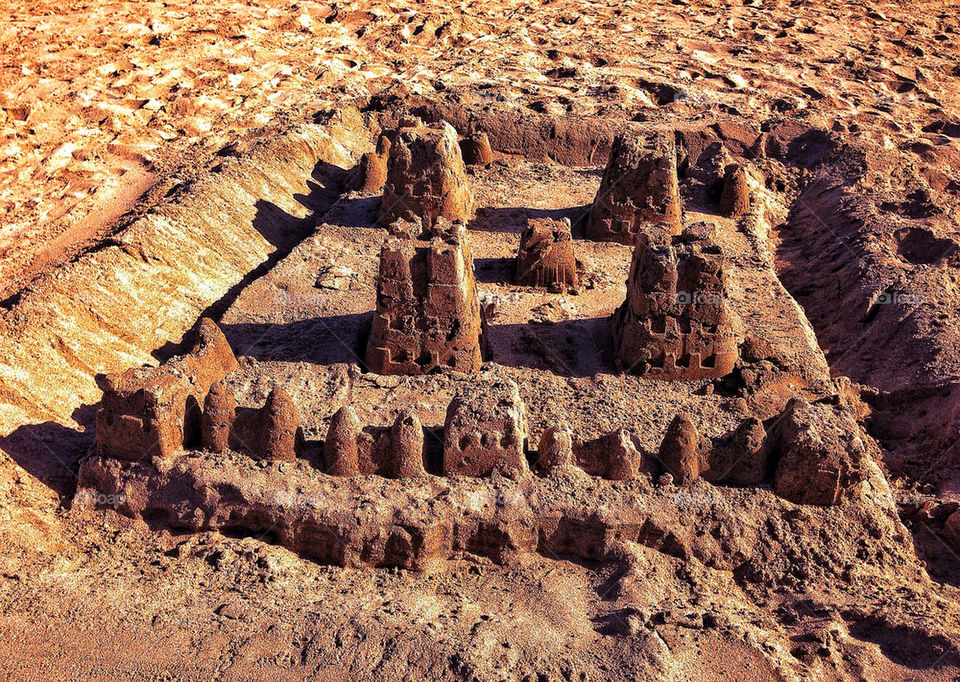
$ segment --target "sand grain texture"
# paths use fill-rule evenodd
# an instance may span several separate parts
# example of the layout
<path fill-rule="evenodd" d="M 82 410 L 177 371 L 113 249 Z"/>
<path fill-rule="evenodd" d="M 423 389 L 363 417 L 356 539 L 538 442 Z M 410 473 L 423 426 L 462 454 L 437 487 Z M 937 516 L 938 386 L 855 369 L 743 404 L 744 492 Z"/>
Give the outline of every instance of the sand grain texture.
<path fill-rule="evenodd" d="M 621 2 L 217 2 L 0 2 L 0 676 L 11 679 L 387 679 L 954 680 L 960 675 L 960 370 L 957 268 L 960 264 L 960 23 L 955 2 L 628 0 Z M 380 180 L 359 177 L 383 132 L 412 117 L 451 124 L 462 137 L 490 142 L 462 171 L 472 199 L 466 229 L 483 319 L 484 370 L 515 384 L 524 405 L 525 462 L 483 478 L 442 476 L 443 428 L 449 403 L 476 381 L 447 367 L 407 377 L 366 372 L 363 353 L 376 306 L 376 277 L 387 226 L 380 224 Z M 625 130 L 673 137 L 684 227 L 709 221 L 725 257 L 724 302 L 739 356 L 732 373 L 689 381 L 659 381 L 616 370 L 609 318 L 624 301 L 633 248 L 585 238 L 586 223 L 616 137 Z M 191 331 L 205 315 L 218 322 L 240 365 L 222 381 L 224 422 L 283 397 L 283 461 L 258 461 L 233 449 L 224 432 L 165 460 L 120 463 L 95 454 L 96 374 L 161 362 L 189 348 Z M 529 221 L 570 221 L 577 286 L 561 292 L 516 283 L 516 254 Z M 330 474 L 323 467 L 331 417 L 347 405 L 358 461 Z M 682 452 L 684 476 L 666 476 L 657 459 L 667 428 L 681 412 L 699 438 Z M 804 445 L 765 450 L 767 434 L 801 433 Z M 847 440 L 856 446 L 855 472 L 836 449 Z M 630 465 L 610 466 L 611 433 Z"/>

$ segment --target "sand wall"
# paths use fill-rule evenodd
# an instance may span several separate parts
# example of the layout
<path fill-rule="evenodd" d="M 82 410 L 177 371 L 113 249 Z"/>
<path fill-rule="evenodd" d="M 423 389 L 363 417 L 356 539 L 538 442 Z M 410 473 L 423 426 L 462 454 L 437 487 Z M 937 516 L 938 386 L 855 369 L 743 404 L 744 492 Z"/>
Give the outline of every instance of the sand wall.
<path fill-rule="evenodd" d="M 151 351 L 178 340 L 203 311 L 226 295 L 251 272 L 266 262 L 293 230 L 310 230 L 325 201 L 340 191 L 330 186 L 368 145 L 364 130 L 338 117 L 328 127 L 306 125 L 263 142 L 241 158 L 226 158 L 195 183 L 177 188 L 169 198 L 107 240 L 29 285 L 0 316 L 0 435 L 8 434 L 20 424 L 51 420 L 71 426 L 78 407 L 98 401 L 100 393 L 93 380 L 95 374 L 155 362 Z"/>

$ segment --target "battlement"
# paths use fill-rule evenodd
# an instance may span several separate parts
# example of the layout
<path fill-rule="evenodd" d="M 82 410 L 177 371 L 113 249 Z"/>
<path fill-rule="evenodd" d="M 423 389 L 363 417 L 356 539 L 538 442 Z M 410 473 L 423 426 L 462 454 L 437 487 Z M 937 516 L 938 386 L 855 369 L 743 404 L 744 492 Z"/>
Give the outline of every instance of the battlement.
<path fill-rule="evenodd" d="M 236 358 L 221 331 L 212 320 L 205 318 L 199 323 L 197 340 L 190 353 L 172 359 L 157 367 L 131 368 L 120 374 L 98 374 L 96 380 L 104 395 L 97 416 L 97 448 L 101 455 L 136 461 L 157 456 L 168 457 L 185 446 L 199 444 L 201 425 L 201 410 L 211 386 L 238 367 Z"/>
<path fill-rule="evenodd" d="M 870 454 L 849 411 L 837 403 L 791 401 L 768 435 L 759 419 L 748 418 L 736 429 L 718 438 L 703 438 L 689 415 L 680 412 L 667 428 L 657 452 L 642 451 L 634 434 L 624 428 L 576 442 L 568 425 L 559 423 L 545 429 L 535 450 L 530 447 L 526 407 L 515 381 L 492 369 L 464 384 L 448 405 L 442 429 L 424 427 L 413 408 L 401 409 L 390 427 L 364 427 L 351 404 L 342 406 L 332 417 L 323 443 L 305 442 L 298 409 L 282 388 L 273 389 L 261 408 L 239 408 L 224 376 L 237 362 L 213 322 L 205 321 L 195 351 L 150 372 L 132 370 L 105 382 L 104 404 L 98 417 L 100 456 L 88 459 L 81 468 L 78 490 L 115 490 L 121 514 L 167 518 L 172 526 L 196 530 L 225 528 L 261 533 L 266 528 L 281 528 L 280 543 L 303 556 L 338 565 L 400 566 L 420 570 L 464 550 L 504 563 L 518 554 L 546 549 L 592 558 L 603 555 L 601 538 L 613 533 L 678 557 L 690 551 L 680 538 L 643 516 L 637 498 L 671 486 L 702 486 L 709 483 L 757 484 L 772 478 L 777 495 L 801 504 L 833 505 L 854 493 Z M 197 439 L 179 438 L 145 452 L 140 439 L 116 437 L 118 407 L 145 420 L 158 405 L 164 407 L 150 427 L 179 425 L 190 395 L 196 401 L 205 392 Z M 382 488 L 400 502 L 396 509 L 357 508 L 357 491 L 365 489 L 359 477 L 403 478 L 403 483 Z M 690 255 L 683 248 L 703 241 L 687 235 L 672 242 L 680 264 Z M 603 509 L 584 515 L 583 498 L 604 499 Z M 176 466 L 159 465 L 155 457 L 178 453 Z M 446 507 L 450 495 L 463 495 L 462 504 Z M 211 496 L 210 490 L 229 490 L 231 494 Z M 685 275 L 706 269 L 680 269 Z"/>
<path fill-rule="evenodd" d="M 103 458 L 134 462 L 198 451 L 225 455 L 233 452 L 254 460 L 309 460 L 316 470 L 335 477 L 376 476 L 401 479 L 418 478 L 432 474 L 450 477 L 488 478 L 496 473 L 516 480 L 534 473 L 542 477 L 585 475 L 615 481 L 662 478 L 686 485 L 703 475 L 709 482 L 759 483 L 771 477 L 773 464 L 778 460 L 777 483 L 787 497 L 800 497 L 791 486 L 798 478 L 820 476 L 818 467 L 793 454 L 784 427 L 768 436 L 759 420 L 749 418 L 735 431 L 716 442 L 701 438 L 689 417 L 681 412 L 667 428 L 658 452 L 643 452 L 631 431 L 623 427 L 594 438 L 578 440 L 567 425 L 560 422 L 544 431 L 536 448 L 530 445 L 526 407 L 516 383 L 498 372 L 486 370 L 459 389 L 450 402 L 441 428 L 425 428 L 412 408 L 401 410 L 391 426 L 363 426 L 352 405 L 344 405 L 332 415 L 324 441 L 311 447 L 304 438 L 300 413 L 290 396 L 281 387 L 271 390 L 262 408 L 239 408 L 224 376 L 205 389 L 202 411 L 197 407 L 195 437 L 164 441 L 165 449 L 145 449 L 135 437 L 116 438 L 116 424 L 129 425 L 128 421 L 108 422 L 117 409 L 118 394 L 108 388 L 98 418 L 99 453 Z M 156 384 L 167 390 L 176 379 L 187 385 L 201 386 L 230 365 L 221 363 L 218 371 L 195 361 L 202 351 L 172 361 L 159 376 L 166 378 Z M 781 420 L 797 433 L 808 433 L 810 422 L 826 423 L 836 432 L 844 413 L 824 407 L 790 403 Z M 843 448 L 834 442 L 817 442 L 808 448 L 818 461 L 828 461 L 835 470 L 844 462 Z M 149 414 L 143 399 L 149 390 L 131 392 L 126 414 Z M 809 499 L 816 504 L 831 504 L 854 476 L 847 475 L 831 492 Z M 159 414 L 170 421 L 148 423 L 166 428 L 184 413 L 170 409 Z M 206 339 L 216 341 L 216 327 L 210 322 L 204 325 Z M 178 398 L 181 409 L 187 402 L 183 394 L 167 393 Z M 150 406 L 174 404 L 152 400 Z M 173 368 L 192 370 L 177 375 Z"/>

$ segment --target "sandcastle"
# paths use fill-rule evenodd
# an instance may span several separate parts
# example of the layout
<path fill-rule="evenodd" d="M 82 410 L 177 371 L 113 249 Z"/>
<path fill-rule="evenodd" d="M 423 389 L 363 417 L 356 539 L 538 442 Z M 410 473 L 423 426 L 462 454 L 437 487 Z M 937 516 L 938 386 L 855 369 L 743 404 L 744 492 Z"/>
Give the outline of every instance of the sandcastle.
<path fill-rule="evenodd" d="M 702 476 L 715 483 L 755 484 L 772 478 L 776 493 L 802 504 L 836 505 L 860 477 L 860 461 L 869 454 L 849 411 L 835 403 L 793 400 L 772 423 L 776 426 L 769 433 L 751 416 L 726 438 L 715 443 L 702 439 L 690 417 L 680 412 L 667 428 L 658 453 L 644 454 L 637 448 L 629 430 L 622 427 L 597 438 L 578 441 L 563 423 L 545 430 L 536 450 L 529 443 L 525 406 L 515 382 L 494 371 L 484 370 L 450 400 L 442 430 L 442 462 L 436 476 L 488 477 L 496 473 L 515 478 L 531 474 L 530 461 L 540 476 L 566 475 L 575 470 L 612 481 L 626 481 L 667 473 L 676 484 L 689 484 Z M 190 354 L 174 358 L 159 367 L 132 369 L 121 375 L 101 378 L 105 396 L 98 413 L 97 453 L 104 458 L 134 463 L 175 458 L 189 451 L 242 454 L 253 459 L 293 461 L 304 456 L 305 443 L 298 409 L 283 389 L 273 388 L 261 408 L 239 408 L 226 380 L 237 367 L 233 353 L 216 324 L 205 318 L 198 329 L 198 339 Z M 374 475 L 403 479 L 425 477 L 425 430 L 414 410 L 401 410 L 390 428 L 365 429 L 351 406 L 345 405 L 332 416 L 320 458 L 312 463 L 320 472 L 339 477 Z"/>
<path fill-rule="evenodd" d="M 493 154 L 488 135 L 484 132 L 470 134 L 460 141 L 460 147 L 465 165 L 484 165 L 492 162 L 493 158 Z"/>
<path fill-rule="evenodd" d="M 681 235 L 670 235 L 668 228 L 638 233 L 627 285 L 627 298 L 611 319 L 616 360 L 625 371 L 667 379 L 697 379 L 723 376 L 732 370 L 737 358 L 736 344 L 730 329 L 726 300 L 723 250 L 712 239 L 712 225 L 701 223 L 685 229 Z"/>
<path fill-rule="evenodd" d="M 517 283 L 546 288 L 552 291 L 575 293 L 578 289 L 578 277 L 576 269 L 576 261 L 569 220 L 530 219 L 522 236 L 517 258 Z"/>
<path fill-rule="evenodd" d="M 827 505 L 839 499 L 843 476 L 828 455 L 818 456 L 823 465 L 794 457 L 781 428 L 768 435 L 762 423 L 751 417 L 721 443 L 702 441 L 689 417 L 680 413 L 668 428 L 658 453 L 643 453 L 626 427 L 582 441 L 562 423 L 546 429 L 536 450 L 529 445 L 524 405 L 515 382 L 487 372 L 478 375 L 484 360 L 484 327 L 465 222 L 473 210 L 473 197 L 465 175 L 461 149 L 468 150 L 471 163 L 490 162 L 489 138 L 480 132 L 460 141 L 450 125 L 429 125 L 410 118 L 380 135 L 376 151 L 362 156 L 360 184 L 363 191 L 383 191 L 380 220 L 390 233 L 380 252 L 375 313 L 366 346 L 366 367 L 377 374 L 416 375 L 449 368 L 478 376 L 450 401 L 442 431 L 442 461 L 432 474 L 471 477 L 543 475 L 565 475 L 575 471 L 618 482 L 662 474 L 679 485 L 700 479 L 753 485 L 776 476 L 784 496 Z M 586 227 L 589 237 L 634 243 L 626 299 L 611 318 L 616 363 L 624 370 L 661 379 L 710 379 L 730 374 L 738 357 L 726 306 L 725 260 L 711 224 L 699 223 L 682 229 L 673 136 L 662 132 L 644 134 L 627 131 L 616 138 Z M 304 457 L 305 442 L 296 405 L 281 387 L 275 387 L 259 408 L 240 408 L 225 379 L 238 365 L 224 336 L 211 320 L 203 319 L 198 328 L 199 338 L 192 352 L 155 368 L 143 368 L 97 378 L 105 394 L 98 416 L 98 453 L 104 457 L 137 462 L 172 456 L 181 451 L 238 452 L 255 459 L 291 461 Z M 346 404 L 332 416 L 316 468 L 337 478 L 370 475 L 413 479 L 428 475 L 423 425 L 413 409 L 400 413 L 390 428 L 364 428 L 352 407 Z M 517 283 L 556 291 L 577 292 L 578 276 L 569 220 L 529 219 L 516 257 Z M 744 211 L 742 167 L 727 166 L 728 211 Z M 789 482 L 799 477 L 809 483 L 796 490 Z"/>
<path fill-rule="evenodd" d="M 745 169 L 739 164 L 729 164 L 725 169 L 724 173 L 723 188 L 719 203 L 720 213 L 737 218 L 749 212 L 751 199 Z"/>
<path fill-rule="evenodd" d="M 95 378 L 104 395 L 97 416 L 97 445 L 101 454 L 133 461 L 157 456 L 168 457 L 186 445 L 199 444 L 201 428 L 201 407 L 206 400 L 209 388 L 238 366 L 235 356 L 219 328 L 213 321 L 205 318 L 199 322 L 196 344 L 188 354 L 173 359 L 160 367 L 132 368 L 120 374 L 100 374 Z"/>
<path fill-rule="evenodd" d="M 474 205 L 473 195 L 465 176 L 464 163 L 456 131 L 448 124 L 429 127 L 418 120 L 402 121 L 399 128 L 385 133 L 390 145 L 383 144 L 378 159 L 386 155 L 386 171 L 379 221 L 381 225 L 388 225 L 400 219 L 413 220 L 419 218 L 427 229 L 440 217 L 453 221 L 466 221 L 472 216 Z M 377 163 L 371 158 L 371 166 Z"/>
<path fill-rule="evenodd" d="M 376 310 L 366 352 L 366 361 L 369 369 L 380 374 L 421 374 L 443 365 L 467 373 L 477 371 L 482 361 L 482 320 L 472 262 L 463 223 L 450 223 L 441 217 L 432 225 L 430 242 L 409 238 L 390 238 L 381 251 L 377 290 Z"/>
<path fill-rule="evenodd" d="M 334 96 L 297 99 L 296 83 L 282 82 L 279 104 L 290 104 L 261 131 L 217 134 L 110 187 L 36 233 L 44 241 L 104 202 L 110 217 L 97 215 L 42 249 L 0 304 L 7 359 L 0 367 L 3 466 L 10 593 L 12 642 L 37 640 L 73 656 L 61 669 L 80 670 L 70 633 L 174 645 L 214 652 L 198 663 L 164 645 L 150 662 L 132 661 L 143 647 L 114 647 L 110 666 L 162 676 L 171 666 L 226 676 L 449 676 L 481 679 L 709 677 L 734 660 L 757 677 L 946 676 L 958 665 L 958 604 L 946 602 L 957 564 L 945 543 L 960 548 L 954 441 L 960 418 L 957 358 L 941 352 L 957 336 L 944 286 L 960 256 L 948 219 L 957 184 L 944 160 L 954 129 L 904 125 L 937 149 L 883 144 L 780 91 L 762 98 L 764 72 L 743 73 L 755 87 L 734 91 L 706 65 L 684 82 L 661 69 L 624 75 L 614 59 L 543 45 L 535 92 L 495 79 L 473 88 L 469 63 L 491 45 L 469 40 L 489 22 L 482 10 L 460 20 L 401 15 L 386 32 L 430 57 L 380 96 L 340 81 L 352 74 L 373 88 L 390 77 L 334 59 Z M 403 143 L 401 129 L 443 134 L 443 120 L 456 127 L 463 171 L 429 144 Z M 218 337 L 215 320 L 238 365 L 205 364 L 187 329 Z M 347 6 L 316 34 L 374 30 L 381 23 Z M 470 190 L 472 209 L 444 210 L 445 174 Z M 444 49 L 464 56 L 453 73 L 433 72 L 431 55 Z M 552 35 L 570 29 L 559 7 L 537 14 Z M 451 281 L 429 274 L 449 248 L 458 273 Z M 632 343 L 648 357 L 635 366 L 616 355 Z M 668 306 L 655 311 L 658 287 L 674 278 Z M 414 170 L 388 183 L 407 149 Z M 673 253 L 660 277 L 639 264 L 657 265 L 664 249 Z M 885 168 L 900 182 L 872 183 Z M 673 151 L 678 193 L 670 193 Z M 111 598 L 110 589 L 148 598 Z M 943 113 L 921 105 L 920 119 Z M 704 320 L 719 307 L 721 325 Z"/>
<path fill-rule="evenodd" d="M 364 427 L 352 406 L 344 404 L 332 417 L 317 460 L 308 455 L 296 407 L 282 389 L 273 389 L 261 409 L 238 409 L 225 379 L 209 387 L 201 416 L 202 438 L 145 455 L 134 440 L 99 439 L 99 457 L 88 458 L 81 467 L 78 490 L 111 491 L 121 513 L 166 519 L 175 528 L 273 533 L 277 542 L 310 559 L 343 566 L 393 566 L 422 571 L 465 550 L 505 565 L 524 553 L 569 554 L 593 560 L 606 557 L 624 540 L 681 558 L 698 551 L 696 542 L 636 505 L 637 495 L 650 495 L 651 486 L 704 486 L 705 482 L 742 484 L 745 470 L 759 474 L 752 483 L 771 481 L 776 494 L 800 504 L 834 505 L 853 494 L 865 476 L 864 468 L 871 455 L 849 411 L 837 402 L 792 402 L 772 420 L 770 434 L 752 417 L 719 441 L 701 437 L 691 417 L 681 412 L 670 422 L 657 453 L 643 453 L 626 427 L 580 442 L 562 422 L 545 430 L 536 449 L 530 448 L 525 406 L 515 382 L 492 369 L 463 386 L 449 403 L 441 435 L 422 425 L 414 409 L 400 410 L 390 427 Z M 210 377 L 217 359 L 202 351 L 155 368 L 155 375 L 169 376 L 188 365 L 193 373 L 181 375 L 186 383 Z M 360 483 L 371 476 L 399 479 L 381 507 L 355 508 Z M 427 435 L 443 444 L 439 470 L 427 466 Z M 101 416 L 141 404 L 129 395 L 101 408 Z M 603 497 L 605 512 L 584 510 L 580 494 Z M 206 323 L 206 338 L 219 338 L 214 325 Z M 432 501 L 427 505 L 410 502 L 425 493 Z"/>
<path fill-rule="evenodd" d="M 483 375 L 467 389 L 458 394 L 449 404 L 444 427 L 443 456 L 443 472 L 448 475 L 484 476 L 496 471 L 512 475 L 521 475 L 528 470 L 525 457 L 527 436 L 526 413 L 517 385 L 511 381 Z"/>
<path fill-rule="evenodd" d="M 725 435 L 703 435 L 703 420 L 679 409 L 651 449 L 630 423 L 579 434 L 558 418 L 544 425 L 538 439 L 532 439 L 523 389 L 507 372 L 485 364 L 486 334 L 467 227 L 475 203 L 463 164 L 489 165 L 492 157 L 488 135 L 476 132 L 459 142 L 454 128 L 407 119 L 380 135 L 376 148 L 360 160 L 359 190 L 383 194 L 378 217 L 387 234 L 380 247 L 375 305 L 363 362 L 371 376 L 443 374 L 458 383 L 447 396 L 442 424 L 424 423 L 426 413 L 407 403 L 372 425 L 359 418 L 370 407 L 341 396 L 331 414 L 303 413 L 277 379 L 238 402 L 238 360 L 214 321 L 202 319 L 193 351 L 159 366 L 97 378 L 105 394 L 97 418 L 97 452 L 81 473 L 83 485 L 114 490 L 136 485 L 145 489 L 126 513 L 163 513 L 185 527 L 259 530 L 265 525 L 280 527 L 279 542 L 305 556 L 343 565 L 386 565 L 422 569 L 437 558 L 468 550 L 501 562 L 517 552 L 550 550 L 596 559 L 613 536 L 679 556 L 689 551 L 680 538 L 634 510 L 631 495 L 682 487 L 770 484 L 783 499 L 802 504 L 835 505 L 857 487 L 867 447 L 850 415 L 838 404 L 794 402 L 765 420 L 747 414 Z M 623 371 L 657 379 L 703 381 L 730 375 L 739 359 L 727 304 L 726 259 L 710 223 L 683 226 L 673 136 L 632 132 L 617 136 L 586 225 L 586 237 L 634 245 L 625 298 L 610 320 L 616 365 Z M 515 283 L 526 297 L 578 292 L 582 286 L 569 220 L 528 218 L 515 255 Z M 413 494 L 443 482 L 453 490 L 498 491 L 495 504 L 485 506 L 482 518 L 468 514 L 452 519 L 416 501 L 393 509 L 357 511 L 352 493 L 371 478 L 391 479 L 390 490 Z M 324 496 L 324 503 L 295 508 L 258 497 L 280 476 Z M 749 188 L 743 167 L 728 165 L 722 210 L 735 218 L 749 210 Z M 552 503 L 549 496 L 574 489 L 610 499 L 612 513 L 581 512 L 582 500 Z M 237 497 L 210 498 L 209 489 L 233 490 L 233 478 L 253 476 L 258 483 Z M 303 423 L 316 430 L 318 420 L 327 422 L 322 440 L 306 438 Z M 172 504 L 160 481 L 185 492 L 188 498 Z"/>
<path fill-rule="evenodd" d="M 676 146 L 672 135 L 667 132 L 639 133 L 629 130 L 616 138 L 597 193 L 589 214 L 586 232 L 588 237 L 595 240 L 617 242 L 628 245 L 634 244 L 638 232 L 646 225 L 665 224 L 671 232 L 678 232 L 682 227 L 682 204 L 680 199 L 676 160 Z"/>
<path fill-rule="evenodd" d="M 151 370 L 129 370 L 122 394 L 108 384 L 99 414 L 98 453 L 81 466 L 78 490 L 111 491 L 122 514 L 166 519 L 175 528 L 275 533 L 276 541 L 307 558 L 343 566 L 393 566 L 422 571 L 465 550 L 505 565 L 526 552 L 566 553 L 589 559 L 606 558 L 620 540 L 634 542 L 674 556 L 688 556 L 698 545 L 637 507 L 635 495 L 650 495 L 651 486 L 702 486 L 708 484 L 759 484 L 770 480 L 777 495 L 798 504 L 835 505 L 854 493 L 862 480 L 871 452 L 850 412 L 838 402 L 792 402 L 770 421 L 770 433 L 752 416 L 720 439 L 702 438 L 690 416 L 680 412 L 665 431 L 658 452 L 643 452 L 629 428 L 619 428 L 598 437 L 580 439 L 562 422 L 545 429 L 535 450 L 530 443 L 525 405 L 516 382 L 491 367 L 464 383 L 449 402 L 441 429 L 423 426 L 414 408 L 401 409 L 389 427 L 364 426 L 350 403 L 342 406 L 332 416 L 321 446 L 305 441 L 298 408 L 281 388 L 273 388 L 260 408 L 239 408 L 232 392 L 233 354 L 214 323 L 205 319 L 195 351 Z M 178 425 L 176 436 L 145 450 L 143 439 L 114 429 L 131 427 L 132 420 L 116 420 L 117 414 L 149 416 L 143 397 L 157 384 L 180 386 L 176 401 L 150 402 L 167 410 L 156 416 Z M 356 495 L 370 476 L 398 479 L 383 508 L 356 509 Z M 182 437 L 184 411 L 205 392 L 196 438 Z M 585 511 L 578 490 L 591 497 L 603 496 L 606 513 Z M 431 464 L 428 452 L 439 444 L 441 459 Z M 428 505 L 410 502 L 423 494 L 434 500 Z"/>

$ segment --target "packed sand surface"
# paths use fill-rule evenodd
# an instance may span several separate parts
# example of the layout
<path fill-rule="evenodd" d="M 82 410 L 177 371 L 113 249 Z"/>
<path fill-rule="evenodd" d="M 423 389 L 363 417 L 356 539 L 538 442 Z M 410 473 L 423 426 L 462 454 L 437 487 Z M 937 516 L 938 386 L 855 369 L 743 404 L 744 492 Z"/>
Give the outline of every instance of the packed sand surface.
<path fill-rule="evenodd" d="M 0 668 L 5 679 L 952 680 L 960 678 L 960 234 L 960 23 L 955 2 L 887 3 L 675 0 L 623 2 L 317 3 L 25 2 L 0 7 Z"/>

